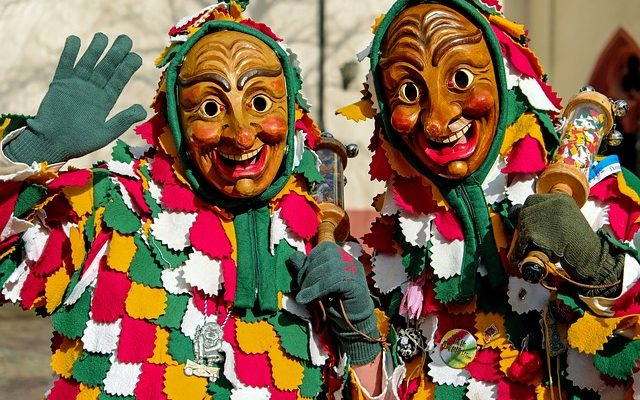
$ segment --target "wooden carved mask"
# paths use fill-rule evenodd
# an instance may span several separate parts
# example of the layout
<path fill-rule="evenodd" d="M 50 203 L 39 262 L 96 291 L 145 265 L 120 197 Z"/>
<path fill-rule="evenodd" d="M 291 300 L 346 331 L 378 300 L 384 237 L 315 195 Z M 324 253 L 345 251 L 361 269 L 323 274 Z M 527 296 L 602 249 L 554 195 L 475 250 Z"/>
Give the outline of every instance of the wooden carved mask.
<path fill-rule="evenodd" d="M 267 189 L 277 176 L 285 154 L 288 125 L 286 83 L 281 64 L 275 52 L 259 39 L 245 33 L 230 31 L 220 31 L 203 36 L 188 52 L 179 73 L 179 110 L 182 132 L 186 140 L 192 160 L 207 182 L 226 195 L 235 198 L 251 198 L 259 195 Z"/>
<path fill-rule="evenodd" d="M 402 139 L 425 166 L 440 176 L 451 179 L 463 178 L 475 172 L 484 162 L 493 141 L 499 113 L 498 90 L 492 59 L 481 31 L 466 18 L 454 10 L 445 6 L 432 4 L 422 4 L 405 9 L 388 28 L 381 47 L 380 65 L 382 69 L 383 85 L 393 129 Z"/>

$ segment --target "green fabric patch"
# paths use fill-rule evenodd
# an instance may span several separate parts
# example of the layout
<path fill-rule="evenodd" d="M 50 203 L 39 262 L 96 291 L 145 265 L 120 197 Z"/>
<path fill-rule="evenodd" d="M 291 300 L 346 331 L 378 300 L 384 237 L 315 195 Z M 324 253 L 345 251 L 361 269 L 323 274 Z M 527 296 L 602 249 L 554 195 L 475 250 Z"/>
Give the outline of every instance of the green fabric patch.
<path fill-rule="evenodd" d="M 626 338 L 618 336 L 613 336 L 604 346 L 604 350 L 597 352 L 594 356 L 594 366 L 603 374 L 618 379 L 623 380 L 627 379 L 632 373 L 637 361 L 640 357 L 640 341 L 636 340 L 630 340 Z"/>
<path fill-rule="evenodd" d="M 519 88 L 515 88 L 507 91 L 507 102 L 509 106 L 505 115 L 505 122 L 507 127 L 508 127 L 515 123 L 521 115 L 525 112 L 529 110 L 527 106 L 527 100 L 526 98 Z"/>
<path fill-rule="evenodd" d="M 387 315 L 398 315 L 400 306 L 403 296 L 403 294 L 400 288 L 396 288 L 390 293 L 384 296 L 388 298 Z"/>
<path fill-rule="evenodd" d="M 557 292 L 556 295 L 557 301 L 563 304 L 567 307 L 571 309 L 578 317 L 584 316 L 584 311 L 582 307 L 578 303 L 576 299 L 568 295 Z"/>
<path fill-rule="evenodd" d="M 322 385 L 323 381 L 322 370 L 316 367 L 304 365 L 304 370 L 302 383 L 299 387 L 300 393 L 299 391 L 300 396 L 307 398 L 315 398 L 323 389 Z"/>
<path fill-rule="evenodd" d="M 478 0 L 471 0 L 475 5 L 478 8 L 488 14 L 493 15 L 500 15 L 500 12 L 493 8 L 488 6 L 482 2 Z"/>
<path fill-rule="evenodd" d="M 127 207 L 123 200 L 120 196 L 114 196 L 106 206 L 103 218 L 105 225 L 123 234 L 132 234 L 141 228 L 141 222 L 139 217 Z"/>
<path fill-rule="evenodd" d="M 422 248 L 413 246 L 403 241 L 402 244 L 404 251 L 402 258 L 402 263 L 408 275 L 412 278 L 417 278 L 421 275 L 424 270 L 426 262 L 427 256 L 427 248 Z"/>
<path fill-rule="evenodd" d="M 181 325 L 182 319 L 186 311 L 189 300 L 189 296 L 185 295 L 175 295 L 167 293 L 167 304 L 164 315 L 163 315 L 152 321 L 158 325 L 165 328 L 179 329 Z"/>
<path fill-rule="evenodd" d="M 538 118 L 541 125 L 544 140 L 549 161 L 554 154 L 560 141 L 558 133 L 556 131 L 552 121 L 548 114 L 546 112 L 534 109 L 532 111 Z"/>
<path fill-rule="evenodd" d="M 69 339 L 76 339 L 82 337 L 84 331 L 89 318 L 89 314 L 93 289 L 89 286 L 75 303 L 75 304 L 68 306 L 61 305 L 52 316 L 52 323 L 53 329 Z"/>
<path fill-rule="evenodd" d="M 92 170 L 93 174 L 93 191 L 94 211 L 101 206 L 106 206 L 111 198 L 116 188 L 109 175 L 109 171 L 102 168 L 96 168 Z"/>
<path fill-rule="evenodd" d="M 443 303 L 449 303 L 453 301 L 457 298 L 460 276 L 455 276 L 449 279 L 439 279 L 435 281 L 435 287 L 436 299 Z"/>
<path fill-rule="evenodd" d="M 115 145 L 112 150 L 111 157 L 114 161 L 122 162 L 128 164 L 134 161 L 135 159 L 129 150 L 129 145 L 121 139 L 118 139 Z"/>
<path fill-rule="evenodd" d="M 10 276 L 16 268 L 18 264 L 11 255 L 0 262 L 0 287 L 3 287 L 6 282 Z M 22 252 L 21 248 L 14 250 L 21 253 Z"/>
<path fill-rule="evenodd" d="M 207 387 L 208 391 L 212 395 L 214 400 L 229 400 L 231 395 L 231 390 L 233 387 L 229 381 L 226 378 L 222 372 L 215 382 L 209 382 Z"/>
<path fill-rule="evenodd" d="M 280 339 L 282 347 L 289 355 L 305 361 L 310 361 L 309 344 L 309 329 L 307 323 L 301 319 L 285 311 L 280 311 L 274 316 L 268 319 L 269 323 L 273 326 Z"/>
<path fill-rule="evenodd" d="M 125 396 L 111 395 L 104 392 L 101 392 L 98 397 L 97 400 L 136 400 L 135 396 Z"/>
<path fill-rule="evenodd" d="M 195 359 L 193 348 L 193 343 L 191 339 L 183 334 L 181 331 L 172 329 L 170 332 L 169 345 L 169 353 L 177 362 L 181 363 L 185 363 L 189 359 Z"/>
<path fill-rule="evenodd" d="M 274 314 L 270 312 L 261 312 L 260 310 L 252 309 L 244 309 L 245 313 L 241 317 L 241 321 L 248 323 L 252 323 L 268 319 L 270 317 Z"/>
<path fill-rule="evenodd" d="M 275 258 L 276 280 L 276 290 L 286 294 L 291 293 L 294 288 L 294 275 L 293 271 L 290 271 L 290 264 L 288 261 L 289 257 L 297 251 L 285 240 L 281 240 L 281 242 L 275 246 Z"/>
<path fill-rule="evenodd" d="M 319 173 L 318 168 L 316 164 L 316 159 L 309 149 L 305 149 L 302 158 L 299 165 L 295 168 L 293 172 L 297 174 L 302 174 L 306 179 L 310 183 L 321 183 L 325 178 Z"/>
<path fill-rule="evenodd" d="M 161 277 L 162 271 L 158 266 L 149 249 L 146 244 L 142 239 L 139 234 L 136 234 L 134 239 L 137 247 L 136 253 L 129 267 L 129 277 L 135 282 L 143 284 L 150 287 L 162 287 L 162 282 Z"/>
<path fill-rule="evenodd" d="M 32 210 L 34 206 L 44 199 L 47 193 L 47 190 L 44 186 L 36 184 L 30 184 L 25 186 L 19 195 L 14 210 L 14 215 L 19 218 L 23 217 L 27 212 Z"/>
<path fill-rule="evenodd" d="M 156 218 L 163 210 L 153 197 L 149 190 L 145 190 L 143 194 L 143 198 L 150 209 L 152 217 Z M 148 181 L 152 181 L 148 165 L 141 165 L 139 169 L 141 173 L 146 179 Z"/>
<path fill-rule="evenodd" d="M 75 380 L 88 386 L 101 386 L 111 366 L 110 355 L 102 355 L 84 352 L 74 364 L 72 374 Z"/>
<path fill-rule="evenodd" d="M 435 385 L 434 395 L 435 400 L 465 400 L 465 394 L 467 390 L 465 386 L 441 385 Z"/>
<path fill-rule="evenodd" d="M 149 240 L 152 253 L 157 263 L 162 266 L 173 269 L 183 264 L 187 260 L 189 256 L 187 253 L 179 252 L 174 251 L 170 249 L 160 241 L 154 237 L 150 235 Z"/>
<path fill-rule="evenodd" d="M 87 243 L 86 247 L 90 247 L 90 245 L 93 241 L 95 237 L 95 214 L 92 213 L 87 219 L 87 220 L 84 231 L 85 239 Z"/>
<path fill-rule="evenodd" d="M 537 313 L 529 313 L 522 315 L 520 315 L 514 312 L 509 312 L 504 315 L 504 321 L 507 337 L 512 344 L 520 350 L 524 339 L 528 336 L 529 343 L 537 343 L 542 339 L 539 334 L 540 318 Z"/>

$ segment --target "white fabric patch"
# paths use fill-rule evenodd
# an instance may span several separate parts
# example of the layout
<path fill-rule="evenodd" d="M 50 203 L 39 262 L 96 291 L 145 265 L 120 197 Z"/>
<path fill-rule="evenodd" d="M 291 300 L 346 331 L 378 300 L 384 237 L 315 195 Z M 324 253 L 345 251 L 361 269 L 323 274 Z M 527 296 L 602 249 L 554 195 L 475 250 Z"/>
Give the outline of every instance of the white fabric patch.
<path fill-rule="evenodd" d="M 232 385 L 233 387 L 237 387 L 241 385 L 237 377 L 235 363 L 235 354 L 233 349 L 229 343 L 223 340 L 221 350 L 225 355 L 224 367 L 222 373 Z"/>
<path fill-rule="evenodd" d="M 535 193 L 536 177 L 534 174 L 523 174 L 521 175 L 516 175 L 511 184 L 506 189 L 507 196 L 512 203 L 513 204 L 524 204 L 525 200 L 531 195 Z"/>
<path fill-rule="evenodd" d="M 366 47 L 357 53 L 357 60 L 358 62 L 362 62 L 364 60 L 368 57 L 371 51 L 372 45 L 374 43 L 370 42 Z"/>
<path fill-rule="evenodd" d="M 428 375 L 432 377 L 434 383 L 442 385 L 443 384 L 447 384 L 455 386 L 462 386 L 466 384 L 470 377 L 470 373 L 465 369 L 458 369 L 450 367 L 444 363 L 441 357 L 439 347 L 435 345 L 434 349 L 429 353 L 432 360 L 428 365 Z"/>
<path fill-rule="evenodd" d="M 270 252 L 273 256 L 275 253 L 275 247 L 283 238 L 290 245 L 298 251 L 305 253 L 305 244 L 303 239 L 292 231 L 282 218 L 280 208 L 271 215 L 270 232 Z"/>
<path fill-rule="evenodd" d="M 383 205 L 381 209 L 381 215 L 385 215 L 387 216 L 394 215 L 399 212 L 399 208 L 394 198 L 393 190 L 393 186 L 391 182 L 388 182 L 383 202 Z"/>
<path fill-rule="evenodd" d="M 542 311 L 549 301 L 550 291 L 539 284 L 533 284 L 528 282 L 521 278 L 514 276 L 509 276 L 508 293 L 509 303 L 514 311 L 519 314 L 524 314 L 533 311 Z"/>
<path fill-rule="evenodd" d="M 191 298 L 187 304 L 187 308 L 182 321 L 181 326 L 181 330 L 185 335 L 194 340 L 195 336 L 196 328 L 205 324 L 205 318 L 204 314 L 199 311 L 195 305 L 192 298 Z"/>
<path fill-rule="evenodd" d="M 288 294 L 282 294 L 282 308 L 287 311 L 294 315 L 306 320 L 310 320 L 311 316 L 306 306 L 303 305 L 297 302 L 293 296 Z"/>
<path fill-rule="evenodd" d="M 162 211 L 155 219 L 151 227 L 151 231 L 154 237 L 173 250 L 179 251 L 183 250 L 190 244 L 189 237 L 189 231 L 197 216 L 195 213 L 173 212 Z"/>
<path fill-rule="evenodd" d="M 117 348 L 118 341 L 121 331 L 121 319 L 119 319 L 113 323 L 102 323 L 93 321 L 90 313 L 90 318 L 84 331 L 82 337 L 83 349 L 92 353 L 107 354 L 113 353 Z"/>
<path fill-rule="evenodd" d="M 151 147 L 151 145 L 147 143 L 143 144 L 145 145 L 139 146 L 130 146 L 129 149 L 130 152 L 136 160 L 142 157 Z"/>
<path fill-rule="evenodd" d="M 168 292 L 175 295 L 184 294 L 190 293 L 191 287 L 186 281 L 183 274 L 184 274 L 182 267 L 180 267 L 173 269 L 166 269 L 162 270 L 161 275 L 161 279 L 163 284 L 163 288 Z"/>
<path fill-rule="evenodd" d="M 24 131 L 26 127 L 22 127 L 7 134 L 0 142 L 0 182 L 7 181 L 22 181 L 40 172 L 41 168 L 40 163 L 34 162 L 30 165 L 24 163 L 14 162 L 7 157 L 2 150 L 5 145 Z M 63 165 L 60 162 L 59 165 Z"/>
<path fill-rule="evenodd" d="M 482 184 L 483 193 L 488 204 L 492 204 L 500 202 L 506 198 L 507 175 L 502 173 L 501 170 L 507 165 L 501 156 L 499 156 L 495 161 L 487 176 Z"/>
<path fill-rule="evenodd" d="M 320 340 L 320 337 L 316 334 L 310 321 L 308 323 L 308 328 L 310 333 L 309 346 L 310 355 L 311 363 L 315 366 L 319 367 L 324 366 L 326 362 L 329 358 L 329 354 L 325 351 L 323 346 Z"/>
<path fill-rule="evenodd" d="M 86 269 L 81 278 L 75 286 L 64 303 L 66 305 L 72 305 L 77 301 L 89 286 L 94 287 L 97 279 L 101 259 L 103 258 L 110 244 L 110 240 L 107 240 L 102 247 L 96 254 L 90 265 Z"/>
<path fill-rule="evenodd" d="M 140 178 L 135 172 L 133 163 L 127 163 L 118 161 L 111 160 L 107 162 L 107 169 L 112 172 L 118 175 L 130 177 L 139 180 Z"/>
<path fill-rule="evenodd" d="M 224 279 L 222 275 L 222 267 L 220 261 L 212 259 L 197 250 L 189 255 L 189 257 L 182 268 L 184 280 L 193 287 L 200 289 L 209 296 L 217 295 L 221 289 Z"/>
<path fill-rule="evenodd" d="M 423 215 L 411 215 L 401 210 L 399 218 L 400 226 L 406 241 L 416 247 L 425 248 L 431 238 L 431 228 L 432 222 L 435 218 L 435 214 Z"/>
<path fill-rule="evenodd" d="M 19 219 L 12 215 L 8 221 L 6 225 L 0 234 L 0 241 L 3 241 L 8 238 L 14 235 L 24 232 L 35 225 L 25 220 Z"/>
<path fill-rule="evenodd" d="M 122 363 L 116 360 L 112 356 L 112 364 L 104 380 L 104 391 L 112 395 L 129 396 L 133 396 L 135 388 L 138 382 L 139 377 L 141 373 L 141 364 L 134 364 Z"/>
<path fill-rule="evenodd" d="M 470 378 L 467 387 L 467 392 L 464 396 L 469 400 L 484 400 L 497 399 L 498 393 L 498 385 L 494 383 L 488 382 L 479 381 L 473 378 Z"/>
<path fill-rule="evenodd" d="M 598 393 L 599 393 L 601 399 L 612 400 L 624 400 L 628 398 L 626 395 L 626 389 L 624 385 L 620 385 L 618 386 L 603 386 Z M 634 400 L 638 398 L 634 397 Z"/>
<path fill-rule="evenodd" d="M 595 367 L 593 363 L 593 357 L 589 355 L 580 352 L 570 347 L 567 352 L 567 378 L 576 386 L 582 389 L 589 389 L 597 392 L 605 385 L 600 376 L 599 372 Z"/>
<path fill-rule="evenodd" d="M 26 230 L 22 237 L 23 242 L 24 242 L 26 259 L 35 262 L 40 258 L 43 252 L 50 234 L 49 230 L 42 225 L 37 224 Z"/>
<path fill-rule="evenodd" d="M 632 376 L 633 386 L 632 384 L 633 394 L 633 398 L 636 399 L 640 398 L 640 370 L 635 372 Z"/>
<path fill-rule="evenodd" d="M 232 389 L 231 392 L 230 400 L 269 400 L 271 397 L 271 395 L 268 388 L 259 388 L 248 386 L 243 386 L 236 388 Z"/>
<path fill-rule="evenodd" d="M 636 259 L 632 256 L 626 252 L 625 257 L 625 261 L 624 268 L 623 272 L 622 293 L 624 293 L 628 290 L 633 286 L 634 286 L 640 277 L 640 265 Z"/>
<path fill-rule="evenodd" d="M 374 274 L 372 278 L 375 283 L 375 287 L 381 290 L 382 293 L 386 294 L 398 287 L 406 285 L 409 279 L 402 262 L 402 258 L 398 255 L 376 254 L 372 260 Z"/>
<path fill-rule="evenodd" d="M 609 205 L 600 203 L 600 202 L 589 199 L 584 205 L 581 210 L 587 221 L 593 230 L 596 231 L 606 225 L 609 225 L 609 218 L 608 214 L 609 210 Z"/>
<path fill-rule="evenodd" d="M 464 241 L 457 239 L 448 242 L 437 229 L 435 224 L 432 224 L 432 236 L 431 240 L 432 244 L 432 256 L 431 263 L 435 275 L 441 278 L 449 278 L 461 274 L 462 266 L 462 260 L 464 252 Z"/>
<path fill-rule="evenodd" d="M 368 85 L 368 90 L 370 94 L 371 92 L 371 100 L 373 103 L 372 107 L 377 113 L 379 110 L 379 102 L 375 86 L 372 72 L 368 72 L 366 76 L 366 81 Z"/>
<path fill-rule="evenodd" d="M 126 206 L 132 211 L 137 214 L 140 214 L 140 210 L 138 208 L 134 203 L 129 193 L 121 182 L 115 177 L 111 177 L 110 179 L 115 186 L 117 186 L 122 197 L 122 199 Z"/>
<path fill-rule="evenodd" d="M 159 185 L 154 182 L 153 180 L 149 180 L 148 182 L 149 186 L 148 190 L 151 195 L 151 197 L 157 202 L 155 203 L 161 204 L 161 201 L 162 191 Z"/>
<path fill-rule="evenodd" d="M 427 340 L 426 345 L 426 350 L 431 351 L 435 346 L 435 335 L 438 325 L 438 318 L 434 315 L 427 315 L 426 317 L 421 319 L 418 325 L 418 329 L 420 330 L 422 334 Z"/>
<path fill-rule="evenodd" d="M 508 60 L 503 58 L 508 89 L 511 89 L 516 86 L 518 86 L 534 108 L 559 112 L 559 111 L 550 100 L 536 79 L 517 73 L 515 68 Z"/>
<path fill-rule="evenodd" d="M 21 300 L 20 293 L 28 276 L 28 269 L 26 261 L 22 261 L 11 274 L 8 279 L 5 283 L 2 288 L 2 294 L 5 299 L 14 303 L 16 303 Z"/>
<path fill-rule="evenodd" d="M 307 134 L 301 130 L 296 130 L 295 134 L 294 143 L 293 169 L 299 166 L 302 160 L 305 148 L 304 143 Z"/>
<path fill-rule="evenodd" d="M 359 259 L 364 253 L 363 248 L 361 244 L 355 241 L 347 241 L 342 245 L 342 249 L 354 258 Z"/>

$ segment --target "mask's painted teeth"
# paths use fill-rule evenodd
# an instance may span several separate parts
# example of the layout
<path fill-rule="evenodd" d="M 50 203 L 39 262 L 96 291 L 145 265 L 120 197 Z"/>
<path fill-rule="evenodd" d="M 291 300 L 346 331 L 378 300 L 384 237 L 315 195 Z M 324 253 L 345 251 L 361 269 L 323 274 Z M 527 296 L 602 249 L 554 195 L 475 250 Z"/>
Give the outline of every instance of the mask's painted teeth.
<path fill-rule="evenodd" d="M 443 138 L 430 138 L 431 141 L 438 143 L 447 144 L 452 143 L 457 141 L 465 135 L 468 131 L 471 126 L 472 122 L 466 119 L 462 119 L 457 121 L 449 126 L 450 130 L 454 132 L 453 134 L 447 137 Z M 454 129 L 461 125 L 459 122 L 461 120 L 466 123 L 466 124 L 459 129 L 454 131 Z"/>
<path fill-rule="evenodd" d="M 241 154 L 237 155 L 233 154 L 226 154 L 219 151 L 218 152 L 219 155 L 223 158 L 233 161 L 244 161 L 252 158 L 256 156 L 262 149 L 262 147 L 248 153 Z"/>

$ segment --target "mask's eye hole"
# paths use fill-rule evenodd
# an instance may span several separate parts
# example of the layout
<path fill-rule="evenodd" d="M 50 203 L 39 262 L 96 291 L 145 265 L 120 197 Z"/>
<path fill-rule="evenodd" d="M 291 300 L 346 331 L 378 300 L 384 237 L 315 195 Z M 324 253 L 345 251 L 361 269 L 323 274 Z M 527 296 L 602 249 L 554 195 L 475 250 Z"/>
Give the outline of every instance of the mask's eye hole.
<path fill-rule="evenodd" d="M 449 86 L 456 89 L 463 90 L 468 88 L 474 80 L 474 76 L 472 72 L 463 68 L 457 71 L 456 71 L 451 80 Z"/>
<path fill-rule="evenodd" d="M 414 83 L 410 82 L 404 84 L 400 87 L 399 94 L 401 99 L 409 103 L 414 103 L 418 100 L 420 92 L 418 88 Z"/>
<path fill-rule="evenodd" d="M 200 110 L 201 114 L 208 118 L 212 118 L 216 116 L 222 111 L 224 110 L 224 106 L 223 106 L 212 100 L 207 100 L 201 105 Z"/>
<path fill-rule="evenodd" d="M 257 96 L 253 97 L 248 107 L 258 112 L 263 113 L 267 111 L 271 108 L 272 102 L 267 96 L 263 95 L 255 95 Z"/>

